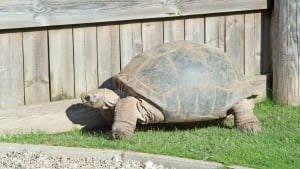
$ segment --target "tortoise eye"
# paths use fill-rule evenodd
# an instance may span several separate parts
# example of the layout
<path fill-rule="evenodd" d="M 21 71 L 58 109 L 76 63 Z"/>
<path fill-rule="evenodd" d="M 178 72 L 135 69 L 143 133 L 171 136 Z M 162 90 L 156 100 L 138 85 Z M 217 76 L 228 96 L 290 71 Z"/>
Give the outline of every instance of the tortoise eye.
<path fill-rule="evenodd" d="M 87 95 L 83 98 L 87 101 L 90 101 L 90 97 L 91 96 Z"/>

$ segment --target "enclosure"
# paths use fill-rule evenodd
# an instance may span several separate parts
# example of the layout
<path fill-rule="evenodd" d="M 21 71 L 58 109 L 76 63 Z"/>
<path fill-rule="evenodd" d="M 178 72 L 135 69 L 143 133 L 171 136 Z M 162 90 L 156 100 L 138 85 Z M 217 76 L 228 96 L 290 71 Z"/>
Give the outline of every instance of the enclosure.
<path fill-rule="evenodd" d="M 272 2 L 265 0 L 239 0 L 217 1 L 205 0 L 183 1 L 167 0 L 135 1 L 125 0 L 112 2 L 99 0 L 90 0 L 86 1 L 80 0 L 38 0 L 34 1 L 26 0 L 14 0 L 10 1 L 2 1 L 0 5 L 0 89 L 0 107 L 4 108 L 79 97 L 82 92 L 95 89 L 107 79 L 119 71 L 136 55 L 154 46 L 167 42 L 179 40 L 188 40 L 205 43 L 223 49 L 239 67 L 252 83 L 254 88 L 258 89 L 261 94 L 265 95 L 267 88 L 266 76 L 272 73 L 270 47 L 270 23 Z"/>

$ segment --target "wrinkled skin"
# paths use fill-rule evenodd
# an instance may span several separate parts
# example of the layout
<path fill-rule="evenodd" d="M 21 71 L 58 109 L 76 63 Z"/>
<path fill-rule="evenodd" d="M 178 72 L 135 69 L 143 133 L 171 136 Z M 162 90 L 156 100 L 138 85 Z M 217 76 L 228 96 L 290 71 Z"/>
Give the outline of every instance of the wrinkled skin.
<path fill-rule="evenodd" d="M 114 91 L 108 89 L 99 89 L 91 91 L 81 96 L 82 101 L 85 105 L 100 109 L 102 114 L 109 124 L 112 124 L 112 134 L 113 138 L 117 139 L 128 138 L 132 136 L 136 127 L 136 122 L 143 124 L 154 123 L 158 123 L 164 121 L 164 117 L 161 111 L 154 106 L 142 99 L 130 96 L 124 98 L 120 98 Z"/>
<path fill-rule="evenodd" d="M 157 108 L 146 101 L 132 96 L 128 96 L 124 98 L 120 98 L 114 91 L 107 89 L 98 89 L 89 92 L 85 94 L 81 97 L 83 104 L 96 108 L 99 108 L 105 118 L 112 126 L 112 137 L 116 139 L 128 138 L 132 137 L 133 134 L 136 127 L 136 123 L 146 124 L 149 123 L 159 123 L 164 121 L 164 117 L 162 113 Z M 231 112 L 234 116 L 235 124 L 237 128 L 244 132 L 251 133 L 257 133 L 261 131 L 261 126 L 260 122 L 253 113 L 254 103 L 253 99 L 244 99 L 231 108 Z"/>
<path fill-rule="evenodd" d="M 112 128 L 112 134 L 113 138 L 118 139 L 124 138 L 128 138 L 132 136 L 134 131 L 136 127 L 137 120 L 139 112 L 136 105 L 136 99 L 133 97 L 126 97 L 128 98 L 120 99 L 116 105 L 115 111 L 116 113 L 114 118 L 114 122 Z"/>
<path fill-rule="evenodd" d="M 248 98 L 250 99 L 245 99 L 241 101 L 234 106 L 232 107 L 234 117 L 235 125 L 238 128 L 243 132 L 250 133 L 257 133 L 261 131 L 261 124 L 260 122 L 254 114 L 253 110 L 254 108 L 254 99 Z"/>

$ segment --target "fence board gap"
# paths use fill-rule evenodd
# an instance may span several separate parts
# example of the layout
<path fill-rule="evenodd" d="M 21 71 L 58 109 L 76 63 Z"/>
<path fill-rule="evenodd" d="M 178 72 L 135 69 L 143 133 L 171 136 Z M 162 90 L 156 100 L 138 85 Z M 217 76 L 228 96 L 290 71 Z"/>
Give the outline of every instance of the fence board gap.
<path fill-rule="evenodd" d="M 47 29 L 33 29 L 23 33 L 23 38 L 24 60 L 24 69 L 25 91 L 25 103 L 28 104 L 46 102 L 50 101 L 49 75 L 48 58 L 48 42 Z"/>
<path fill-rule="evenodd" d="M 98 87 L 97 74 L 97 49 L 96 30 L 96 26 L 90 26 L 88 27 L 74 27 L 73 29 L 74 47 L 74 60 L 75 82 L 75 97 L 79 97 L 83 92 L 89 91 Z"/>
<path fill-rule="evenodd" d="M 268 74 L 272 73 L 272 64 L 271 45 L 271 31 L 270 31 L 272 27 L 271 24 L 271 13 L 267 11 L 263 11 L 261 17 L 262 32 L 261 35 L 261 46 L 262 50 L 261 57 L 261 73 L 264 74 Z"/>
<path fill-rule="evenodd" d="M 74 75 L 73 48 L 72 27 L 60 27 L 60 29 L 49 29 L 49 47 L 50 69 L 50 76 L 51 84 L 50 82 L 51 94 L 51 100 L 53 101 L 65 99 L 69 99 L 74 97 Z"/>
<path fill-rule="evenodd" d="M 98 25 L 97 28 L 97 34 L 98 56 L 98 84 L 100 85 L 108 79 L 113 75 L 119 72 L 121 67 L 120 68 L 121 63 L 120 56 L 120 43 L 119 26 L 118 24 L 114 24 L 112 25 Z"/>

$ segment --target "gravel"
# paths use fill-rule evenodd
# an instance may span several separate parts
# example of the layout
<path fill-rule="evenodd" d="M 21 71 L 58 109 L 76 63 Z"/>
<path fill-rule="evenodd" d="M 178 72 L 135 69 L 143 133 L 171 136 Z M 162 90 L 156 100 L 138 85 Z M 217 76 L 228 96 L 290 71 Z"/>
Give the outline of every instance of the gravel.
<path fill-rule="evenodd" d="M 62 169 L 118 169 L 168 169 L 163 167 L 163 165 L 159 164 L 155 164 L 150 160 L 145 162 L 135 161 L 133 160 L 123 161 L 120 156 L 114 155 L 111 159 L 107 159 L 84 157 L 68 157 L 64 155 L 62 156 L 53 156 L 45 153 L 41 151 L 37 153 L 33 152 L 24 149 L 20 151 L 12 151 L 5 153 L 0 154 L 0 168 L 11 169 L 53 169 L 57 168 Z"/>

